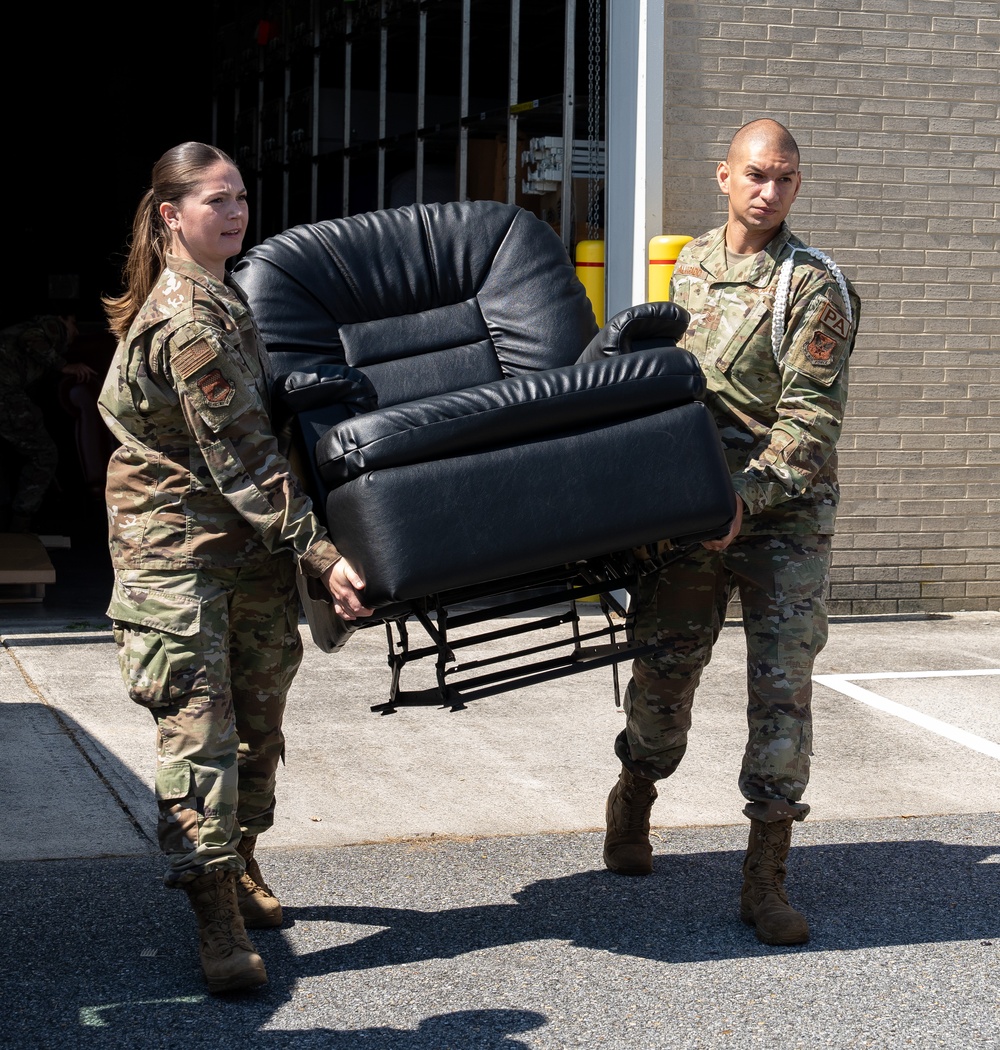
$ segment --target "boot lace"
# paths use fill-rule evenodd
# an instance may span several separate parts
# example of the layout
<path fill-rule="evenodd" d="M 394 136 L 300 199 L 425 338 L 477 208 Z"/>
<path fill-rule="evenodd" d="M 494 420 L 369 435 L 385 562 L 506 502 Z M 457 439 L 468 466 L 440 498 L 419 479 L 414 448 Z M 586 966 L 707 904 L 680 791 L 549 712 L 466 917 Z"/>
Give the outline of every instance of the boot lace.
<path fill-rule="evenodd" d="M 643 788 L 633 779 L 627 785 L 623 784 L 620 791 L 621 807 L 621 823 L 623 832 L 643 831 L 652 797 L 652 788 Z"/>
<path fill-rule="evenodd" d="M 272 899 L 275 895 L 264 881 L 258 865 L 253 856 L 246 863 L 246 869 L 239 879 L 239 888 L 242 894 L 248 896 L 257 895 Z"/>
<path fill-rule="evenodd" d="M 783 830 L 779 827 L 766 829 L 760 836 L 760 855 L 752 875 L 759 881 L 761 895 L 774 894 L 785 904 L 789 903 L 784 887 L 784 880 L 787 872 L 787 868 L 781 857 L 783 842 Z"/>
<path fill-rule="evenodd" d="M 232 906 L 232 902 L 225 890 L 225 878 L 220 878 L 198 896 L 199 912 L 203 922 L 201 933 L 205 946 L 210 954 L 218 958 L 226 958 L 237 950 L 252 950 L 245 936 L 238 930 L 239 914 Z"/>

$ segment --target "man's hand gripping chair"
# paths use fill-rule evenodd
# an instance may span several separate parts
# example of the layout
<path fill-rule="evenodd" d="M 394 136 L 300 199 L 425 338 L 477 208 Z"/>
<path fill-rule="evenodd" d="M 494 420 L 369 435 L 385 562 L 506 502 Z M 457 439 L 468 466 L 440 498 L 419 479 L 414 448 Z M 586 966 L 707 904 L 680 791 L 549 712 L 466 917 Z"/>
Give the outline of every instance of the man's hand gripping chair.
<path fill-rule="evenodd" d="M 676 546 L 724 535 L 734 514 L 734 496 L 714 423 L 701 401 L 706 384 L 695 358 L 675 345 L 689 318 L 670 303 L 643 304 L 617 315 L 601 332 L 560 239 L 548 225 L 519 208 L 489 201 L 401 208 L 295 227 L 250 250 L 234 272 L 257 317 L 275 375 L 275 412 L 291 439 L 293 460 L 336 545 L 366 581 L 365 600 L 376 614 L 351 626 L 338 619 L 319 581 L 300 578 L 300 591 L 313 638 L 324 651 L 335 651 L 357 625 L 386 624 L 392 673 L 389 702 L 372 708 L 388 712 L 401 703 L 437 703 L 459 708 L 464 700 L 618 661 L 652 649 L 615 637 L 641 567 L 631 551 L 669 537 Z M 572 637 L 528 647 L 513 655 L 513 666 L 482 671 L 512 658 L 491 656 L 456 665 L 455 649 L 561 625 Z M 436 657 L 437 688 L 407 692 L 400 689 L 400 672 L 408 660 Z M 583 632 L 576 600 L 602 594 L 608 625 Z M 454 636 L 471 625 L 529 611 L 542 617 L 476 635 Z M 416 619 L 431 643 L 411 650 L 406 627 Z M 570 649 L 529 664 L 524 657 Z"/>

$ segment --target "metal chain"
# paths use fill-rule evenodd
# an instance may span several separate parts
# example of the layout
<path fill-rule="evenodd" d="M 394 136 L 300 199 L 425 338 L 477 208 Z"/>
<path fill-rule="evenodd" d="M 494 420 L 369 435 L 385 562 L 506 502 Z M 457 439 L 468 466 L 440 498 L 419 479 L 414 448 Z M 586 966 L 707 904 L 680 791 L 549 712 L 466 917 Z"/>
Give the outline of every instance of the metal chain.
<path fill-rule="evenodd" d="M 589 0 L 588 81 L 588 200 L 587 221 L 588 239 L 596 239 L 603 224 L 600 212 L 599 175 L 600 123 L 601 107 L 602 41 L 601 0 Z"/>

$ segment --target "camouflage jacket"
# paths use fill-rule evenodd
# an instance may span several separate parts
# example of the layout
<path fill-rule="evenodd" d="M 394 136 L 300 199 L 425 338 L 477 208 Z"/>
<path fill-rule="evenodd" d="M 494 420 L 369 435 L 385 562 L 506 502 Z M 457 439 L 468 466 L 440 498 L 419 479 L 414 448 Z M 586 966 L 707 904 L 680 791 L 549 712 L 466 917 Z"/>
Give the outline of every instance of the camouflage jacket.
<path fill-rule="evenodd" d="M 108 470 L 107 493 L 112 560 L 116 568 L 185 569 L 238 566 L 280 550 L 292 550 L 305 574 L 317 577 L 339 557 L 280 450 L 269 420 L 269 369 L 250 310 L 235 289 L 192 262 L 168 255 L 167 266 L 118 348 L 99 399 L 100 412 L 121 446 L 113 455 Z"/>
<path fill-rule="evenodd" d="M 55 316 L 39 316 L 30 321 L 17 324 L 0 331 L 0 389 L 7 388 L 21 391 L 39 379 L 48 371 L 61 369 L 65 364 L 65 354 L 67 347 L 67 330 L 61 319 Z"/>
<path fill-rule="evenodd" d="M 697 356 L 709 381 L 706 401 L 716 420 L 737 494 L 746 505 L 742 535 L 832 534 L 839 497 L 836 448 L 846 407 L 849 356 L 855 342 L 861 302 L 847 280 L 848 304 L 831 269 L 805 252 L 805 245 L 784 225 L 762 251 L 727 268 L 724 225 L 683 246 L 671 278 L 671 299 L 691 313 L 691 322 L 679 344 Z M 772 346 L 773 319 L 782 263 L 793 260 L 780 346 Z"/>

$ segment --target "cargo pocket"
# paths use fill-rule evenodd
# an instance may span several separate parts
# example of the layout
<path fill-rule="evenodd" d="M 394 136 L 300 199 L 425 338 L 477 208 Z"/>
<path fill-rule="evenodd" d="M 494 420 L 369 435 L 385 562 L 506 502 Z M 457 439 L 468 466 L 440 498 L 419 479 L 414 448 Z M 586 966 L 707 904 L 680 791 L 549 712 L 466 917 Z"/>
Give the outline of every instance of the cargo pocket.
<path fill-rule="evenodd" d="M 166 853 L 188 852 L 197 848 L 199 841 L 199 806 L 193 790 L 194 777 L 190 763 L 182 760 L 162 764 L 157 770 L 155 777 L 155 789 L 159 815 L 158 839 L 161 849 Z"/>
<path fill-rule="evenodd" d="M 193 576 L 174 576 L 136 571 L 115 579 L 113 594 L 108 610 L 118 648 L 119 666 L 129 697 L 146 708 L 156 708 L 180 700 L 191 691 L 192 682 L 204 658 L 197 653 L 200 647 L 189 642 L 200 633 L 202 597 L 185 591 L 193 586 Z"/>

